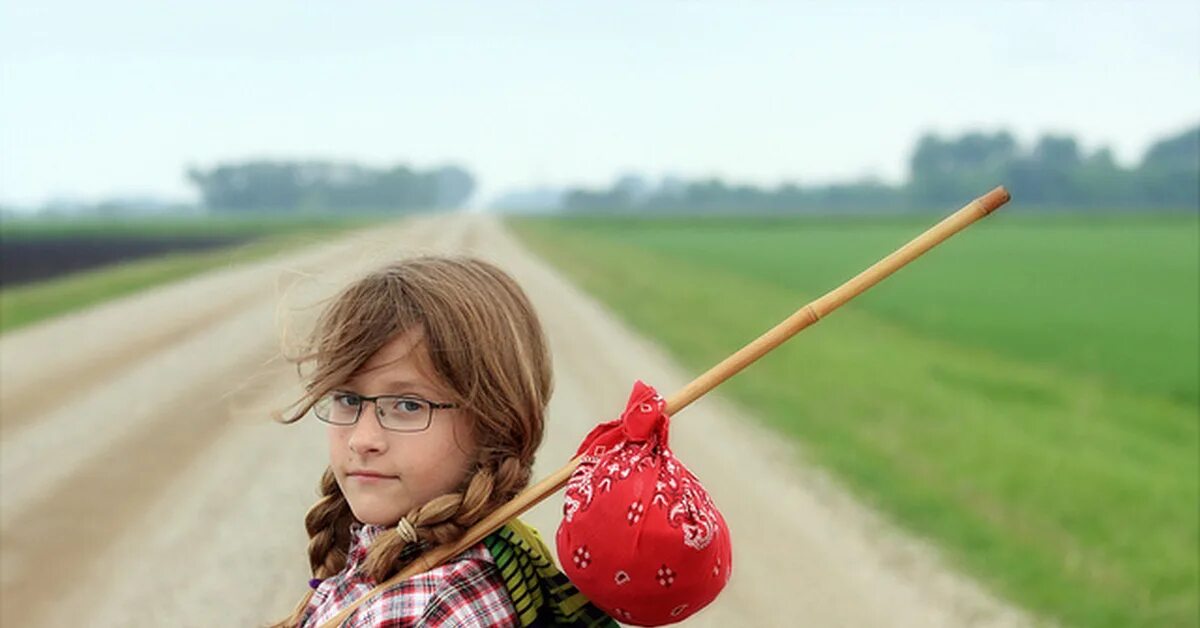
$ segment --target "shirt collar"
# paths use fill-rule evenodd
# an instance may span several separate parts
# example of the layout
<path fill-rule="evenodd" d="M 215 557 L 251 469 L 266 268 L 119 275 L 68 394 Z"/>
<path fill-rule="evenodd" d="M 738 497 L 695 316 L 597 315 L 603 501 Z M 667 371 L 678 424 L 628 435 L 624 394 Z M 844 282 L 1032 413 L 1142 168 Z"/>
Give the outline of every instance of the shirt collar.
<path fill-rule="evenodd" d="M 368 545 L 382 532 L 386 530 L 388 526 L 369 524 L 365 524 L 355 519 L 350 526 L 351 535 L 356 544 L 364 544 Z"/>
<path fill-rule="evenodd" d="M 387 529 L 387 526 L 371 524 L 365 524 L 356 520 L 350 524 L 351 540 L 351 545 L 347 563 L 356 564 L 362 561 L 365 557 L 370 546 L 379 535 Z"/>

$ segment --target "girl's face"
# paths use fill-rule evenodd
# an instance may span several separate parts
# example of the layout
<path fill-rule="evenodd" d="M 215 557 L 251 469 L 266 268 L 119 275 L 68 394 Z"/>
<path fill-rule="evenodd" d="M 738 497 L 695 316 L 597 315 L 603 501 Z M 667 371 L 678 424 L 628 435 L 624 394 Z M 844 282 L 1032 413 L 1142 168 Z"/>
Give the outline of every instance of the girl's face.
<path fill-rule="evenodd" d="M 465 477 L 476 450 L 474 436 L 466 414 L 461 408 L 435 409 L 429 429 L 420 432 L 404 433 L 384 430 L 376 417 L 374 402 L 364 402 L 358 421 L 352 426 L 329 426 L 330 464 L 339 485 L 357 519 L 366 524 L 393 525 L 410 510 L 440 495 L 453 492 Z M 425 346 L 416 346 L 421 340 L 420 328 L 396 336 L 368 359 L 356 376 L 338 389 L 367 396 L 412 394 L 437 402 L 449 402 L 446 392 L 417 369 L 417 358 L 424 357 Z M 360 472 L 383 474 L 383 478 L 354 475 Z"/>

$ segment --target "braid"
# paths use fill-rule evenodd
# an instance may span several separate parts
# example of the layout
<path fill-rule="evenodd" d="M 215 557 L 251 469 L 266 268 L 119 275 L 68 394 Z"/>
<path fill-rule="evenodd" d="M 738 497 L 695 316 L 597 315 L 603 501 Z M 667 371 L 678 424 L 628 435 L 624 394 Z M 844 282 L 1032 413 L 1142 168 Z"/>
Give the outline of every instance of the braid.
<path fill-rule="evenodd" d="M 531 474 L 531 465 L 514 456 L 509 456 L 489 464 L 480 466 L 465 482 L 465 488 L 458 492 L 441 495 L 410 511 L 406 516 L 416 530 L 419 544 L 434 546 L 454 542 L 461 538 L 465 531 L 501 505 L 510 500 L 528 484 Z M 408 563 L 399 559 L 408 544 L 395 529 L 389 529 L 379 535 L 369 551 L 364 567 L 365 573 L 376 582 L 380 582 L 400 571 Z"/>
<path fill-rule="evenodd" d="M 354 520 L 353 514 L 331 468 L 327 467 L 320 480 L 320 490 L 322 497 L 309 510 L 305 518 L 305 526 L 310 538 L 308 551 L 310 566 L 314 577 L 324 579 L 335 575 L 344 568 L 347 558 L 347 550 L 351 540 L 349 527 Z"/>
<path fill-rule="evenodd" d="M 305 526 L 310 538 L 308 547 L 310 567 L 314 577 L 324 579 L 335 575 L 344 568 L 347 558 L 347 548 L 350 542 L 349 526 L 354 520 L 350 507 L 336 480 L 331 468 L 327 467 L 322 476 L 319 484 L 320 498 L 309 510 L 305 518 Z M 295 628 L 314 592 L 310 589 L 288 618 L 271 626 L 271 628 Z"/>

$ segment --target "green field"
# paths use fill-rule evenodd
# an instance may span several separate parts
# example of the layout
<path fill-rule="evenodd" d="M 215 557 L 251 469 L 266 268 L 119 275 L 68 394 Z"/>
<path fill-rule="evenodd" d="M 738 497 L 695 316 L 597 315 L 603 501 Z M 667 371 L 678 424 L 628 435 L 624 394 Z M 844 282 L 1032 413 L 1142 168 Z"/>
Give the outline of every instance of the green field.
<path fill-rule="evenodd" d="M 380 221 L 379 215 L 354 217 L 322 216 L 286 217 L 253 215 L 218 217 L 162 217 L 121 220 L 109 219 L 91 219 L 74 221 L 41 219 L 9 220 L 0 223 L 0 237 L 6 241 L 75 236 L 102 238 L 112 236 L 239 236 L 253 239 L 233 246 L 194 252 L 173 253 L 103 266 L 34 283 L 18 285 L 0 290 L 0 333 L 110 299 L 221 267 L 226 267 L 265 257 L 291 248 L 313 243 L 328 234 Z"/>
<path fill-rule="evenodd" d="M 1196 626 L 1198 613 L 1200 509 L 1200 312 L 1200 224 L 1195 216 L 1104 217 L 1005 215 L 1001 210 L 945 242 L 722 385 L 722 391 L 798 441 L 807 456 L 835 471 L 852 489 L 906 527 L 939 542 L 953 561 L 1005 597 L 1043 617 L 1074 626 Z M 943 216 L 896 218 L 570 218 L 520 218 L 509 223 L 531 245 L 642 331 L 660 341 L 698 375 L 793 312 L 893 251 Z"/>

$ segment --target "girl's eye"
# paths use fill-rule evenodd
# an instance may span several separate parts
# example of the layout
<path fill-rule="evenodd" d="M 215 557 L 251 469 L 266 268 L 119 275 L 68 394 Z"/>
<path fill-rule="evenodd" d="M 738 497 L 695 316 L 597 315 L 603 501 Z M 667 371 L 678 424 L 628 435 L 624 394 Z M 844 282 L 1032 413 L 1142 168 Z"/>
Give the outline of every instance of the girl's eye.
<path fill-rule="evenodd" d="M 361 399 L 356 395 L 345 393 L 338 393 L 333 396 L 334 404 L 346 407 L 353 407 L 358 405 L 361 403 Z"/>
<path fill-rule="evenodd" d="M 409 399 L 399 399 L 394 405 L 395 409 L 401 412 L 408 413 L 415 413 L 421 411 L 424 407 L 422 403 L 418 401 Z"/>

